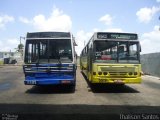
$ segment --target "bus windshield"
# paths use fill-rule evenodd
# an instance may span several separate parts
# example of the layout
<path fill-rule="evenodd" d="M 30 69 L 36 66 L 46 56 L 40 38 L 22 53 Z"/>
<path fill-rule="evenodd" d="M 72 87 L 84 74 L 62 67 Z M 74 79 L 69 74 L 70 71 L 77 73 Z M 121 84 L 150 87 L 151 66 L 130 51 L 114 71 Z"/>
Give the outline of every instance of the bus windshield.
<path fill-rule="evenodd" d="M 137 41 L 95 41 L 94 44 L 94 58 L 95 62 L 108 62 L 113 63 L 118 62 L 123 63 L 121 62 L 125 63 L 134 62 L 139 62 L 139 42 Z"/>
<path fill-rule="evenodd" d="M 25 58 L 25 63 L 50 63 L 63 62 L 68 63 L 72 62 L 73 58 L 72 57 L 71 40 L 69 39 L 48 39 L 50 40 L 46 39 L 36 40 L 32 39 L 34 40 L 28 40 L 26 41 Z"/>

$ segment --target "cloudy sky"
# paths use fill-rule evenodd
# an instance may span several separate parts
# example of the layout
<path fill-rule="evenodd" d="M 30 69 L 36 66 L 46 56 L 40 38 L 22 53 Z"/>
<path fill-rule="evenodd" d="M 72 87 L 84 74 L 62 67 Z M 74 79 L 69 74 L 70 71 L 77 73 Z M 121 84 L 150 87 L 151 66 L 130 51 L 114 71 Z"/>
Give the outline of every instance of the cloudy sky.
<path fill-rule="evenodd" d="M 89 40 L 93 33 L 98 31 L 123 32 L 131 32 L 138 33 L 142 48 L 142 54 L 156 52 L 160 52 L 160 18 L 159 20 L 160 12 L 160 0 L 0 0 L 0 51 L 14 51 L 19 43 L 20 35 L 25 37 L 27 32 L 42 31 L 71 31 L 76 38 L 77 45 L 76 50 L 79 55 L 84 45 L 84 40 L 86 44 L 88 40 Z M 23 44 L 26 41 L 22 40 Z"/>

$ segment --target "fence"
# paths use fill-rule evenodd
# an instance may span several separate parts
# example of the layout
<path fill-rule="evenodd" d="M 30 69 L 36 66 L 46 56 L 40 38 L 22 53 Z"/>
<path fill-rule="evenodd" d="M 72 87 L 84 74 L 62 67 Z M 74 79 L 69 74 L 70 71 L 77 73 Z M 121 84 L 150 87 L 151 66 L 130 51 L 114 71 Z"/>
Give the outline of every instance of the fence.
<path fill-rule="evenodd" d="M 145 73 L 143 74 L 147 74 L 155 76 L 160 77 L 160 53 L 151 53 L 149 54 L 145 54 L 141 55 L 141 57 L 142 71 Z"/>

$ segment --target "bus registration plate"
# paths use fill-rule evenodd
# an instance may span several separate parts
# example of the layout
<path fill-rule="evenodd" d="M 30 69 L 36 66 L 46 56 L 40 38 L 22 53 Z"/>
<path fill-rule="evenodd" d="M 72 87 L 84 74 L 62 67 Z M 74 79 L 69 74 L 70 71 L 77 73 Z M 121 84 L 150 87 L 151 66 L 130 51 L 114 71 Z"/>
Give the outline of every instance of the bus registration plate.
<path fill-rule="evenodd" d="M 35 85 L 38 83 L 34 80 L 30 80 L 26 82 L 28 83 L 26 84 Z"/>
<path fill-rule="evenodd" d="M 99 79 L 99 83 L 106 83 L 107 79 Z"/>
<path fill-rule="evenodd" d="M 114 80 L 114 83 L 120 84 L 124 83 L 123 80 Z"/>

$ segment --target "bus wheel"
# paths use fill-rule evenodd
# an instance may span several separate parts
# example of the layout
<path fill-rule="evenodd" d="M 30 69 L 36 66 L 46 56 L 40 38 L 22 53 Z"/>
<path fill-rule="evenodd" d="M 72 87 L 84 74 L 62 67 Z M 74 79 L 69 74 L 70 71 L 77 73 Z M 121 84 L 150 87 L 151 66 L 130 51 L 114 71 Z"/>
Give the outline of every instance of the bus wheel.
<path fill-rule="evenodd" d="M 75 80 L 70 86 L 70 87 L 73 93 L 74 91 L 75 93 L 76 83 L 76 77 Z M 76 76 L 76 75 L 75 74 L 75 76 Z"/>
<path fill-rule="evenodd" d="M 74 94 L 76 86 L 77 85 L 73 84 L 71 85 L 70 86 L 71 92 L 73 92 Z"/>
<path fill-rule="evenodd" d="M 117 84 L 118 87 L 122 87 L 126 84 Z"/>

